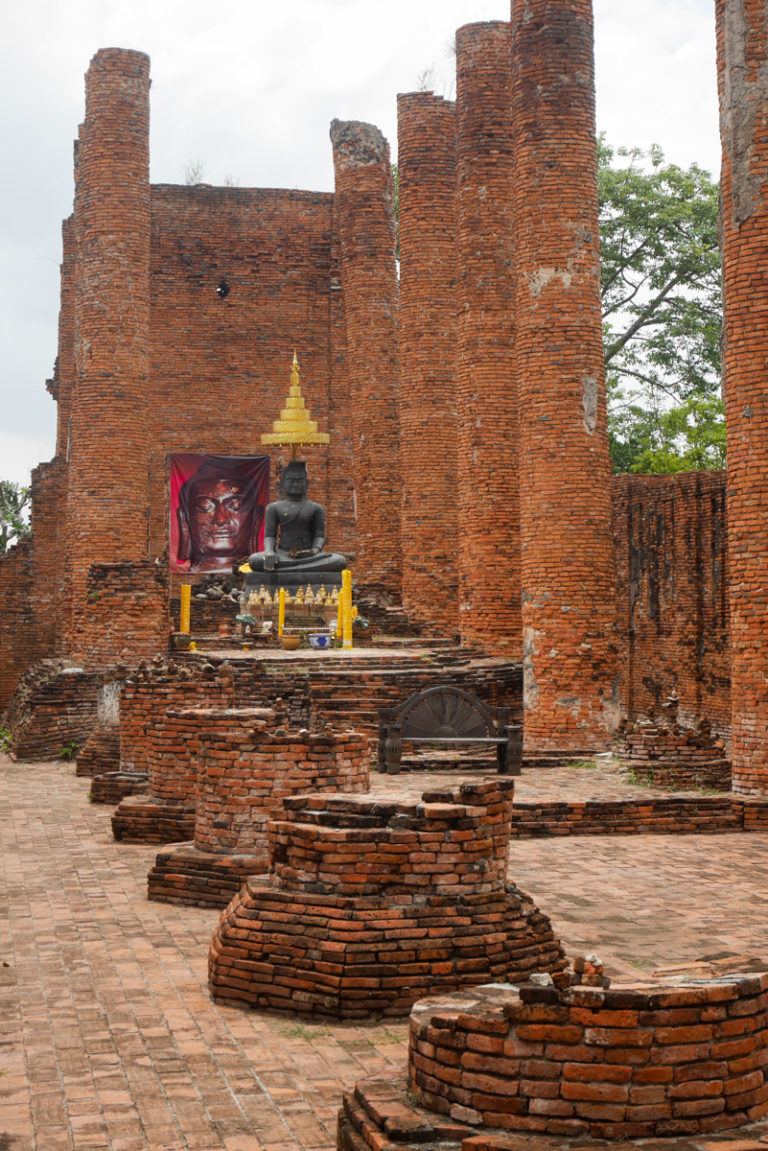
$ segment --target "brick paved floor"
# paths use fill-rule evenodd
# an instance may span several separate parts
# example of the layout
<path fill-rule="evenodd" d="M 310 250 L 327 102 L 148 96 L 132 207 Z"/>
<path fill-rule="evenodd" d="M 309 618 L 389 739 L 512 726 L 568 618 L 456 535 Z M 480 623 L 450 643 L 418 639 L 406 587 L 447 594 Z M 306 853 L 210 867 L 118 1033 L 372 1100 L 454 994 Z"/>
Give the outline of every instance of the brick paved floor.
<path fill-rule="evenodd" d="M 100 1148 L 110 1151 L 220 1151 L 325 1151 L 334 1145 L 335 1119 L 341 1091 L 365 1075 L 405 1065 L 405 1024 L 315 1025 L 212 1005 L 206 990 L 207 947 L 218 913 L 146 902 L 146 877 L 157 848 L 114 843 L 109 825 L 110 809 L 87 803 L 89 780 L 75 778 L 72 764 L 14 764 L 0 754 L 0 1151 Z M 725 949 L 767 955 L 768 835 L 705 837 L 576 838 L 512 843 L 510 876 L 550 914 L 570 953 L 597 950 L 617 979 L 642 977 L 655 967 Z M 517 787 L 520 798 L 618 797 L 628 789 L 610 770 L 547 769 L 525 775 Z M 416 797 L 428 786 L 458 781 L 458 775 L 375 777 L 374 789 Z"/>

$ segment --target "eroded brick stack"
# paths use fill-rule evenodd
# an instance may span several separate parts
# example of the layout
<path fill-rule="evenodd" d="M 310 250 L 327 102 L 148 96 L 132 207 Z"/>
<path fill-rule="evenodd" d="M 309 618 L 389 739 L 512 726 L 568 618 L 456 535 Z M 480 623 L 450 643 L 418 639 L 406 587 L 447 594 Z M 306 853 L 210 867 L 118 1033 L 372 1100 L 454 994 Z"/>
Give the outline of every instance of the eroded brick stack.
<path fill-rule="evenodd" d="M 148 877 L 149 899 L 200 906 L 226 907 L 247 876 L 268 871 L 267 821 L 281 816 L 286 799 L 301 793 L 334 791 L 363 792 L 370 788 L 370 757 L 367 738 L 354 732 L 336 733 L 329 727 L 320 733 L 294 732 L 275 727 L 276 713 L 271 709 L 201 709 L 182 712 L 197 765 L 197 793 L 194 840 L 170 852 L 160 852 Z"/>
<path fill-rule="evenodd" d="M 197 777 L 195 750 L 189 738 L 188 725 L 182 711 L 192 705 L 225 706 L 234 704 L 234 685 L 231 664 L 186 666 L 158 662 L 141 668 L 125 682 L 121 697 L 120 724 L 121 774 L 148 773 L 148 795 L 131 795 L 122 801 L 112 816 L 112 828 L 116 839 L 128 842 L 166 843 L 191 839 L 194 833 Z"/>
<path fill-rule="evenodd" d="M 402 493 L 403 605 L 414 620 L 440 625 L 449 635 L 458 633 L 457 508 L 456 332 L 456 128 L 454 104 L 427 91 L 398 96 L 398 156 L 400 279 L 398 336 L 400 367 L 399 414 L 402 461 Z"/>
<path fill-rule="evenodd" d="M 724 391 L 727 432 L 733 767 L 733 790 L 746 794 L 765 794 L 768 790 L 768 763 L 765 738 L 768 727 L 768 689 L 766 645 L 768 542 L 768 399 L 765 386 L 765 367 L 768 350 L 768 275 L 765 256 L 768 227 L 768 75 L 767 62 L 768 14 L 764 5 L 736 0 L 717 0 L 718 72 L 722 145 L 721 214 L 724 290 Z"/>
<path fill-rule="evenodd" d="M 521 526 L 526 749 L 569 749 L 608 746 L 618 720 L 613 594 L 614 564 L 611 536 L 610 465 L 607 434 L 602 340 L 594 104 L 593 29 L 591 0 L 512 0 L 512 107 L 515 201 L 514 273 L 516 288 L 515 365 L 519 385 Z"/>
<path fill-rule="evenodd" d="M 715 788 L 726 791 L 730 790 L 731 780 L 730 762 L 725 758 L 723 739 L 713 739 L 708 723 L 693 730 L 682 728 L 674 723 L 654 723 L 646 720 L 636 722 L 625 730 L 620 756 L 628 771 L 640 779 L 658 786 L 676 788 L 682 790 L 688 788 Z"/>
<path fill-rule="evenodd" d="M 513 782 L 495 779 L 449 791 L 426 792 L 420 804 L 318 796 L 285 800 L 286 817 L 268 825 L 272 861 L 269 877 L 251 878 L 226 910 L 212 940 L 209 969 L 210 988 L 215 1000 L 296 1013 L 344 1018 L 403 1014 L 420 995 L 496 979 L 520 979 L 535 971 L 554 971 L 564 966 L 563 954 L 548 921 L 524 894 L 506 882 Z"/>
<path fill-rule="evenodd" d="M 5 714 L 4 721 L 10 733 L 11 753 L 16 760 L 53 760 L 73 757 L 77 749 L 86 744 L 97 723 L 97 703 L 101 677 L 77 667 L 67 666 L 63 661 L 51 660 L 37 663 L 25 673 Z"/>
<path fill-rule="evenodd" d="M 459 268 L 457 302 L 459 320 L 457 381 L 458 457 L 460 624 L 463 643 L 478 644 L 491 653 L 519 660 L 522 655 L 521 615 L 518 393 L 514 365 L 515 295 L 513 221 L 514 193 L 510 77 L 510 25 L 502 21 L 464 26 L 457 31 L 458 231 Z"/>
<path fill-rule="evenodd" d="M 401 479 L 397 407 L 398 371 L 396 337 L 397 284 L 395 266 L 395 229 L 392 178 L 388 145 L 377 127 L 359 122 L 333 120 L 331 128 L 335 175 L 334 215 L 340 246 L 340 265 L 345 314 L 346 354 L 346 417 L 351 421 L 356 515 L 357 562 L 354 571 L 358 580 L 399 600 L 401 584 L 401 544 L 400 525 Z"/>
<path fill-rule="evenodd" d="M 768 1082 L 765 1049 L 768 1038 L 768 974 L 736 975 L 714 981 L 697 981 L 687 985 L 608 989 L 592 986 L 481 989 L 432 1006 L 427 1000 L 412 1011 L 408 1084 L 419 1105 L 469 1127 L 464 1138 L 493 1127 L 502 1131 L 536 1132 L 562 1137 L 583 1135 L 610 1139 L 681 1136 L 715 1132 L 743 1125 L 768 1115 Z M 365 1084 L 358 1084 L 356 1096 L 365 1100 Z"/>

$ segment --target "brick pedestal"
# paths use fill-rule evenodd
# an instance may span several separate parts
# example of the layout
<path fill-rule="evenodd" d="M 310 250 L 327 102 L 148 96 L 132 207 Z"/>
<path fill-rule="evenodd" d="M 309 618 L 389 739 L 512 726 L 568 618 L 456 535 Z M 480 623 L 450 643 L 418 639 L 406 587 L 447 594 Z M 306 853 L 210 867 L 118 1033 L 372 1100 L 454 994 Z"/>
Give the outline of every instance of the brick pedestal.
<path fill-rule="evenodd" d="M 268 871 L 267 820 L 281 816 L 287 799 L 300 793 L 330 791 L 363 792 L 369 789 L 370 759 L 367 737 L 353 732 L 335 734 L 329 726 L 321 733 L 274 730 L 275 712 L 267 708 L 188 710 L 180 713 L 196 751 L 197 799 L 193 842 L 159 854 L 148 878 L 149 899 L 200 906 L 226 907 L 247 877 Z"/>
<path fill-rule="evenodd" d="M 127 842 L 166 843 L 190 840 L 194 833 L 197 783 L 196 748 L 190 737 L 184 709 L 194 705 L 225 705 L 234 703 L 234 680 L 231 666 L 224 664 L 220 668 L 158 664 L 142 668 L 126 682 L 121 695 L 120 714 L 120 771 L 133 775 L 146 772 L 148 776 L 148 794 L 131 794 L 120 803 L 112 817 L 112 827 L 115 838 Z"/>
<path fill-rule="evenodd" d="M 312 1016 L 347 1018 L 403 1014 L 420 995 L 490 980 L 524 978 L 530 971 L 557 970 L 566 962 L 549 923 L 526 896 L 506 883 L 510 814 L 514 790 L 512 780 L 491 780 L 452 791 L 429 792 L 419 804 L 319 796 L 285 800 L 286 817 L 268 824 L 271 856 L 270 876 L 250 879 L 226 910 L 211 942 L 209 971 L 211 992 L 215 1000 Z"/>

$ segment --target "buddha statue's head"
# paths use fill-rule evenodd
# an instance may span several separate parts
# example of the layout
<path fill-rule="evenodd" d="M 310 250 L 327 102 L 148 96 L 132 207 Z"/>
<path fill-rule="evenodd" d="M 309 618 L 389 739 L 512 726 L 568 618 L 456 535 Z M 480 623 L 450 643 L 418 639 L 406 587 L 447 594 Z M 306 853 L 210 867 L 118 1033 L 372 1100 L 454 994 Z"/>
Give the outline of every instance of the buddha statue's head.
<path fill-rule="evenodd" d="M 281 474 L 281 489 L 284 497 L 293 500 L 301 500 L 307 497 L 308 481 L 306 462 L 293 460 L 288 463 Z"/>

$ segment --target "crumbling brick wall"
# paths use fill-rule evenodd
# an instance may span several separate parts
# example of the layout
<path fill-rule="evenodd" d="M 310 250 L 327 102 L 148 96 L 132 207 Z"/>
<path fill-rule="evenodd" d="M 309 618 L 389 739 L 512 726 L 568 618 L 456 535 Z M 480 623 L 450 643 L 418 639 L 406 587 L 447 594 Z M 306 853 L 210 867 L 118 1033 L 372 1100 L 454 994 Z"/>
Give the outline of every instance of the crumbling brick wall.
<path fill-rule="evenodd" d="M 76 749 L 85 745 L 96 725 L 100 677 L 79 667 L 68 666 L 61 659 L 37 662 L 23 674 L 3 719 L 10 732 L 11 753 L 17 760 L 53 760 L 72 757 Z"/>
<path fill-rule="evenodd" d="M 715 735 L 728 735 L 730 730 L 729 601 L 725 495 L 726 477 L 722 471 L 664 476 L 616 476 L 613 480 L 614 543 L 616 559 L 616 593 L 621 703 L 626 715 L 662 719 L 669 696 L 677 697 L 677 717 L 682 725 L 692 729 L 705 717 Z"/>

